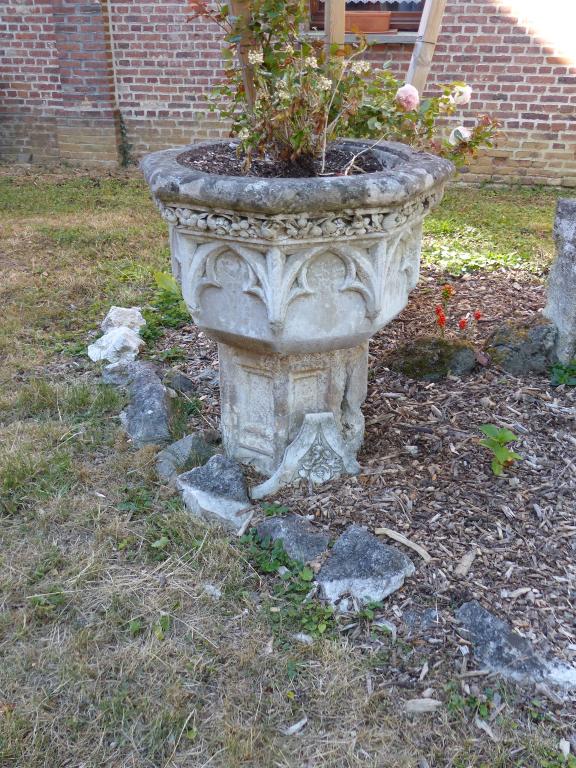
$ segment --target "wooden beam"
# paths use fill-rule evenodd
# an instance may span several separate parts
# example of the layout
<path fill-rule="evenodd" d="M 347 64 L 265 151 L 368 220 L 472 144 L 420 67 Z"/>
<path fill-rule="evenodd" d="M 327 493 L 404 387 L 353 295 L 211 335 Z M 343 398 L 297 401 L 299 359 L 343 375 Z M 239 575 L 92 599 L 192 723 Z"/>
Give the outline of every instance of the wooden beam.
<path fill-rule="evenodd" d="M 250 64 L 248 58 L 248 53 L 252 46 L 252 42 L 248 34 L 244 33 L 238 47 L 238 52 L 242 74 L 243 82 L 249 109 L 251 110 L 255 102 L 255 91 L 253 73 L 253 68 Z M 249 22 L 251 13 L 249 0 L 230 0 L 230 8 L 233 15 L 242 18 L 246 24 Z"/>
<path fill-rule="evenodd" d="M 446 4 L 446 0 L 426 0 L 421 19 L 416 43 L 413 52 L 407 76 L 406 81 L 416 87 L 420 93 L 424 90 L 431 65 L 434 52 L 441 27 Z"/>
<path fill-rule="evenodd" d="M 346 0 L 325 0 L 325 36 L 327 48 L 333 44 L 340 45 L 344 45 L 345 41 L 345 8 Z"/>

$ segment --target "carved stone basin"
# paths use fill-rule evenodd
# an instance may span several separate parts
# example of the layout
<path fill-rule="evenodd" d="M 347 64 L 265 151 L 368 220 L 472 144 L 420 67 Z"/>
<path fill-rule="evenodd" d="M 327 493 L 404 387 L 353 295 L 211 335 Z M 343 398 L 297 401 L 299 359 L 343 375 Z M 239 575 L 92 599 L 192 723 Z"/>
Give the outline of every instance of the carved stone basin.
<path fill-rule="evenodd" d="M 142 169 L 163 217 L 169 223 L 173 274 L 181 281 L 183 297 L 195 321 L 219 346 L 223 438 L 227 453 L 269 475 L 277 469 L 287 447 L 299 431 L 306 413 L 332 412 L 345 444 L 355 454 L 362 441 L 364 425 L 360 407 L 366 395 L 368 338 L 399 314 L 418 280 L 423 218 L 442 198 L 444 185 L 454 169 L 451 163 L 435 156 L 416 152 L 403 144 L 385 143 L 375 148 L 385 171 L 353 176 L 278 179 L 211 175 L 181 165 L 177 158 L 190 147 L 181 147 L 151 154 L 142 159 Z M 357 152 L 370 145 L 353 141 L 342 142 Z"/>

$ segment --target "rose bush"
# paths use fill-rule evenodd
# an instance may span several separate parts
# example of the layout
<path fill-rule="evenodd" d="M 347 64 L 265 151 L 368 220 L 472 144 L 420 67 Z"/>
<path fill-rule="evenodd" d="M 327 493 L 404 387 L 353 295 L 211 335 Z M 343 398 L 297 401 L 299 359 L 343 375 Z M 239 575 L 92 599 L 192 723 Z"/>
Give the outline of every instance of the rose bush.
<path fill-rule="evenodd" d="M 266 155 L 297 175 L 324 174 L 327 148 L 335 140 L 348 137 L 370 139 L 377 143 L 386 140 L 395 140 L 448 157 L 458 165 L 477 153 L 479 147 L 493 145 L 496 122 L 485 115 L 472 127 L 458 126 L 445 140 L 437 124 L 440 116 L 444 123 L 458 108 L 469 103 L 473 89 L 462 81 L 443 86 L 438 97 L 423 99 L 411 84 L 401 85 L 387 66 L 377 67 L 361 58 L 368 48 L 366 40 L 360 37 L 354 45 L 334 46 L 327 51 L 323 41 L 306 37 L 307 5 L 299 0 L 251 0 L 248 15 L 232 16 L 228 4 L 209 5 L 205 0 L 189 0 L 193 18 L 206 16 L 221 27 L 225 39 L 224 56 L 226 64 L 224 82 L 216 89 L 214 107 L 232 123 L 231 135 L 239 138 L 239 150 L 244 154 L 246 170 L 256 155 Z M 352 161 L 342 172 L 351 173 L 358 169 Z M 238 68 L 236 57 L 244 63 Z"/>

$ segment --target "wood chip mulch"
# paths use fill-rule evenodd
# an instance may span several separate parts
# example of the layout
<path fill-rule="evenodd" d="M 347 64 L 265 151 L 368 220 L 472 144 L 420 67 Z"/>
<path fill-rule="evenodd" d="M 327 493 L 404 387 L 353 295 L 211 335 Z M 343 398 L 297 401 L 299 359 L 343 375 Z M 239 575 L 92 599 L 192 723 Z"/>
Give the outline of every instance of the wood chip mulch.
<path fill-rule="evenodd" d="M 453 610 L 473 597 L 533 641 L 540 650 L 576 664 L 576 389 L 551 387 L 547 377 L 531 376 L 519 379 L 490 366 L 464 379 L 450 378 L 437 384 L 415 381 L 386 369 L 382 361 L 385 351 L 417 335 L 434 332 L 434 311 L 442 283 L 432 271 L 425 272 L 405 311 L 371 340 L 369 390 L 365 405 L 366 437 L 359 459 L 362 469 L 360 476 L 334 481 L 311 492 L 305 487 L 285 489 L 274 499 L 296 512 L 314 516 L 321 525 L 336 534 L 352 521 L 373 529 L 387 526 L 423 547 L 433 558 L 427 565 L 418 554 L 383 536 L 383 542 L 402 547 L 418 567 L 415 575 L 386 602 L 386 618 L 393 621 L 413 609 L 437 608 L 441 617 L 436 630 L 445 632 L 438 644 L 464 648 L 466 642 L 453 633 Z M 450 310 L 451 327 L 456 327 L 458 318 L 479 308 L 484 317 L 470 336 L 479 348 L 494 327 L 504 320 L 527 321 L 545 305 L 544 287 L 530 276 L 486 273 L 453 282 L 456 290 Z M 192 326 L 178 342 L 195 351 L 183 369 L 196 380 L 204 403 L 202 424 L 218 425 L 218 389 L 210 375 L 217 370 L 216 346 Z M 498 479 L 491 473 L 489 452 L 479 445 L 479 425 L 489 422 L 510 429 L 520 437 L 513 447 L 524 459 Z M 166 341 L 167 347 L 177 342 L 173 334 Z"/>

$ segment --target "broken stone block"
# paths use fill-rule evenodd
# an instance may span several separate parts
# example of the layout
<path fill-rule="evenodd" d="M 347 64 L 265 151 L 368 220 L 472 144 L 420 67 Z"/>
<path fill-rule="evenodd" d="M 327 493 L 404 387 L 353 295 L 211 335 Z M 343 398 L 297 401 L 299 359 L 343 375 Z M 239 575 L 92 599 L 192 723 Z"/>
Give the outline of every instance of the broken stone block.
<path fill-rule="evenodd" d="M 198 466 L 202 465 L 217 452 L 220 441 L 220 435 L 213 430 L 204 430 L 184 437 L 159 452 L 156 459 L 156 470 L 161 480 L 167 483 L 171 483 L 187 464 Z"/>
<path fill-rule="evenodd" d="M 138 374 L 146 370 L 157 375 L 157 368 L 151 362 L 133 361 L 131 362 L 118 362 L 109 364 L 102 369 L 102 381 L 106 384 L 122 387 L 128 386 Z"/>
<path fill-rule="evenodd" d="M 140 349 L 145 343 L 135 331 L 127 327 L 122 326 L 113 328 L 98 339 L 92 344 L 88 345 L 88 355 L 92 361 L 106 360 L 112 363 L 121 361 L 126 362 L 133 361 L 138 354 Z"/>
<path fill-rule="evenodd" d="M 559 660 L 545 660 L 535 651 L 531 642 L 513 631 L 509 624 L 497 618 L 475 600 L 462 605 L 455 614 L 465 633 L 465 637 L 473 642 L 475 657 L 480 664 L 507 679 L 522 683 L 541 682 L 569 689 L 576 689 L 576 669 Z"/>
<path fill-rule="evenodd" d="M 460 340 L 449 340 L 432 337 L 422 337 L 406 343 L 390 352 L 384 359 L 384 364 L 392 370 L 397 371 L 411 378 L 429 381 L 439 381 L 450 374 L 461 377 L 470 374 L 476 366 L 476 355 L 473 347 L 468 341 Z"/>
<path fill-rule="evenodd" d="M 278 491 L 281 487 L 304 480 L 313 485 L 321 484 L 345 474 L 357 474 L 360 468 L 355 458 L 354 451 L 343 441 L 332 412 L 306 414 L 301 427 L 295 439 L 287 448 L 282 462 L 270 479 L 252 489 L 251 493 L 252 499 L 261 499 Z"/>
<path fill-rule="evenodd" d="M 205 465 L 191 470 L 178 476 L 176 480 L 177 487 L 181 491 L 184 504 L 192 514 L 208 522 L 216 522 L 230 529 L 239 530 L 250 517 L 252 513 L 245 480 L 241 467 L 237 462 L 219 454 L 209 459 Z"/>
<path fill-rule="evenodd" d="M 148 367 L 144 367 L 139 369 L 132 379 L 130 385 L 130 402 L 127 408 L 119 415 L 127 433 L 137 447 L 141 447 L 148 444 L 164 444 L 170 440 L 170 398 L 167 390 L 153 370 Z"/>
<path fill-rule="evenodd" d="M 558 331 L 556 351 L 559 361 L 566 364 L 576 357 L 576 199 L 563 198 L 558 200 L 554 229 L 556 248 L 556 258 L 551 268 L 548 283 L 548 300 L 544 313 L 555 325 Z"/>
<path fill-rule="evenodd" d="M 530 373 L 542 374 L 547 373 L 549 368 L 556 360 L 555 345 L 556 347 L 557 330 L 553 324 L 543 319 L 539 319 L 530 325 L 510 323 L 504 323 L 491 334 L 486 343 L 485 349 L 492 361 L 504 370 L 514 375 L 519 376 Z"/>
<path fill-rule="evenodd" d="M 142 315 L 140 307 L 134 307 L 128 308 L 112 306 L 101 324 L 102 331 L 106 333 L 114 328 L 121 327 L 127 327 L 138 332 L 141 327 L 146 326 L 146 321 Z"/>
<path fill-rule="evenodd" d="M 330 539 L 328 534 L 320 531 L 307 520 L 297 515 L 270 517 L 259 523 L 256 527 L 259 538 L 269 538 L 274 541 L 281 540 L 285 551 L 291 559 L 305 563 L 315 559 L 327 549 Z"/>
<path fill-rule="evenodd" d="M 328 558 L 321 568 L 317 576 L 317 580 L 322 596 L 332 604 L 336 604 L 343 597 L 349 595 L 361 603 L 380 601 L 401 587 L 406 577 L 414 574 L 415 568 L 411 560 L 396 548 L 383 544 L 374 536 L 358 525 L 351 525 L 337 540 Z"/>
<path fill-rule="evenodd" d="M 182 394 L 191 395 L 195 393 L 197 388 L 195 384 L 188 376 L 177 370 L 173 369 L 166 372 L 163 378 L 163 381 L 165 385 Z"/>

